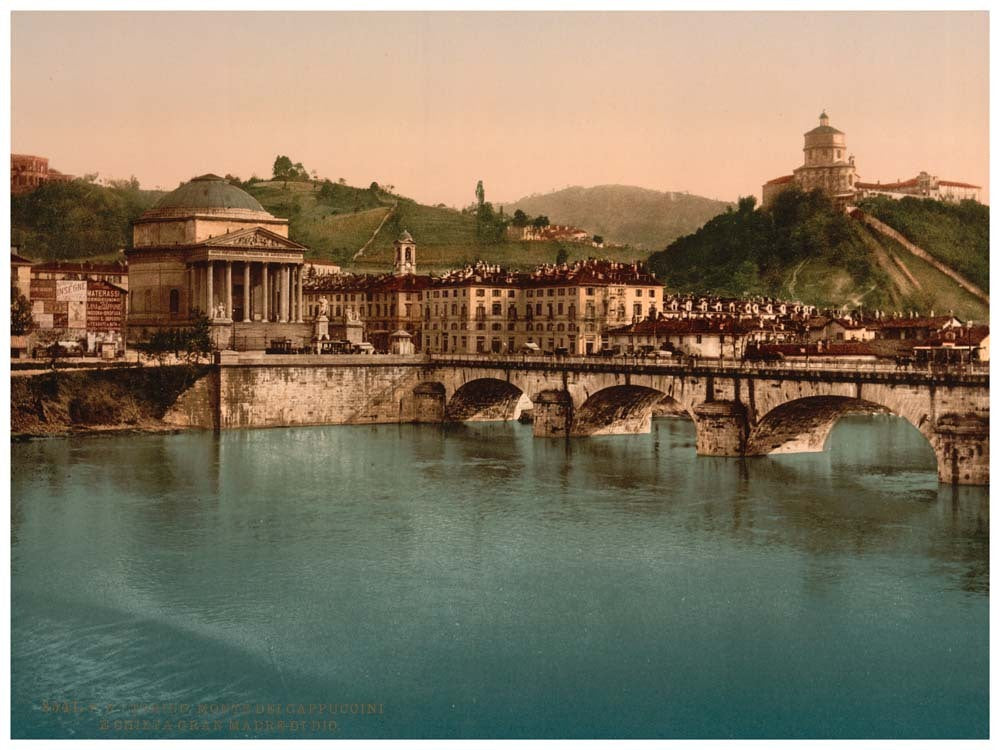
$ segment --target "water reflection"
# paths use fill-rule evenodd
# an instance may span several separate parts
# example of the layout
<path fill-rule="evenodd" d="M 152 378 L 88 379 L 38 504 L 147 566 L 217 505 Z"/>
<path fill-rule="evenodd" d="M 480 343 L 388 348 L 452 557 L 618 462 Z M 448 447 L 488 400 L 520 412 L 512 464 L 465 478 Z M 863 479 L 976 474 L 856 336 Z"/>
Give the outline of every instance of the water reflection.
<path fill-rule="evenodd" d="M 46 440 L 12 445 L 12 645 L 15 735 L 98 736 L 84 726 L 39 714 L 38 701 L 51 692 L 128 699 L 285 700 L 354 693 L 393 703 L 391 719 L 350 725 L 350 736 L 636 736 L 976 736 L 987 727 L 988 494 L 981 488 L 939 487 L 930 450 L 908 426 L 879 417 L 851 417 L 834 429 L 830 453 L 746 459 L 696 458 L 692 423 L 658 418 L 650 435 L 535 440 L 529 427 L 513 423 L 316 428 Z"/>

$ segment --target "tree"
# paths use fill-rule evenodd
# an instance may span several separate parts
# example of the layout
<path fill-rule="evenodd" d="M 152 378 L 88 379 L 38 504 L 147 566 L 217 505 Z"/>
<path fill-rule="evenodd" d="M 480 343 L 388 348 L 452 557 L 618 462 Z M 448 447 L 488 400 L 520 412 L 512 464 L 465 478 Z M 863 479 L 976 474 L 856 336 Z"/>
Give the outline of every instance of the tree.
<path fill-rule="evenodd" d="M 31 306 L 28 300 L 20 292 L 16 286 L 11 286 L 11 335 L 23 335 L 29 333 L 35 326 L 31 313 Z"/>
<path fill-rule="evenodd" d="M 485 201 L 485 194 L 483 182 L 482 180 L 479 180 L 477 184 L 476 191 L 477 204 L 480 208 L 484 205 Z"/>
<path fill-rule="evenodd" d="M 346 185 L 347 183 L 346 179 L 344 177 L 340 177 L 337 182 L 341 185 Z"/>
<path fill-rule="evenodd" d="M 280 155 L 276 157 L 273 167 L 273 175 L 274 179 L 279 179 L 286 182 L 291 176 L 295 167 L 288 156 Z"/>
<path fill-rule="evenodd" d="M 561 265 L 565 264 L 568 260 L 568 251 L 564 246 L 560 244 L 556 257 L 556 265 Z"/>
<path fill-rule="evenodd" d="M 319 190 L 319 200 L 324 201 L 332 201 L 336 194 L 336 189 L 333 183 L 329 179 L 324 180 Z"/>
<path fill-rule="evenodd" d="M 369 190 L 373 193 L 377 193 L 380 189 L 380 188 L 379 184 L 375 181 L 374 181 L 369 185 Z"/>
<path fill-rule="evenodd" d="M 592 238 L 592 241 L 594 245 L 602 246 L 604 242 L 603 236 L 595 234 Z"/>
<path fill-rule="evenodd" d="M 540 230 L 544 228 L 550 224 L 549 217 L 542 215 L 538 215 L 532 222 L 532 226 L 536 229 Z"/>
<path fill-rule="evenodd" d="M 528 215 L 521 209 L 516 209 L 513 215 L 512 224 L 517 227 L 523 227 L 527 225 L 529 221 Z"/>

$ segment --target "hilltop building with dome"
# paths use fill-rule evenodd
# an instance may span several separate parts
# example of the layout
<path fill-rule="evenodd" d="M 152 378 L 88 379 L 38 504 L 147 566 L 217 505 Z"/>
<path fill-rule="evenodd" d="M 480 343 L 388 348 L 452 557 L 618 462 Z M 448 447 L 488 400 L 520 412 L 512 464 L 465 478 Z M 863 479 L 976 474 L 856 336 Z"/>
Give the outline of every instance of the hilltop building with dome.
<path fill-rule="evenodd" d="M 219 349 L 234 346 L 239 338 L 256 340 L 262 345 L 272 338 L 287 337 L 292 331 L 301 336 L 309 326 L 303 322 L 302 286 L 305 246 L 288 239 L 288 221 L 271 215 L 248 193 L 211 173 L 192 179 L 164 197 L 133 223 L 133 247 L 127 251 L 129 282 L 128 338 L 131 343 L 146 340 L 156 329 L 189 326 L 199 312 L 206 314 L 213 323 L 213 339 Z"/>
<path fill-rule="evenodd" d="M 789 175 L 770 180 L 762 186 L 763 206 L 770 205 L 778 194 L 794 185 L 804 191 L 820 189 L 837 203 L 845 205 L 853 201 L 856 191 L 857 174 L 853 156 L 847 156 L 845 133 L 831 126 L 825 110 L 819 117 L 819 126 L 804 134 L 804 162 Z"/>
<path fill-rule="evenodd" d="M 866 183 L 859 181 L 853 155 L 847 155 L 845 133 L 831 126 L 825 110 L 819 117 L 819 126 L 804 134 L 804 163 L 791 174 L 772 179 L 762 186 L 762 205 L 769 206 L 781 192 L 793 187 L 806 191 L 820 189 L 839 206 L 846 207 L 865 197 L 880 195 L 896 199 L 908 196 L 952 201 L 979 200 L 981 187 L 969 183 L 940 179 L 922 170 L 915 178 L 903 181 Z"/>

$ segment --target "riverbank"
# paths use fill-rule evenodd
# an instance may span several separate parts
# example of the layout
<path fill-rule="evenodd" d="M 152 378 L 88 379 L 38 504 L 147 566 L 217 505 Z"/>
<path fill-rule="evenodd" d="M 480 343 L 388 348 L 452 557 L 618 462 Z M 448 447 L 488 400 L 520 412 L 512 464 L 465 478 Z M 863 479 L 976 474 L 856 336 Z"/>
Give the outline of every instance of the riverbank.
<path fill-rule="evenodd" d="M 80 370 L 59 370 L 30 375 L 11 376 L 11 435 L 16 438 L 129 431 L 144 432 L 176 431 L 179 427 L 164 422 L 163 417 L 181 393 L 209 370 L 206 365 L 174 365 L 170 366 Z"/>

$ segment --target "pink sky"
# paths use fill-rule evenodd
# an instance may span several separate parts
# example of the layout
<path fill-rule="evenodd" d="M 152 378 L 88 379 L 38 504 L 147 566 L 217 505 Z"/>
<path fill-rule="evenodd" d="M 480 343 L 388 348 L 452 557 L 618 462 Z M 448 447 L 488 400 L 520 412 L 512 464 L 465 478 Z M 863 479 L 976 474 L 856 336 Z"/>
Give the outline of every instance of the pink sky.
<path fill-rule="evenodd" d="M 99 172 L 102 177 L 138 177 L 144 187 L 170 187 L 203 172 L 267 176 L 276 154 L 286 154 L 323 176 L 365 186 L 375 179 L 425 203 L 468 204 L 481 178 L 489 199 L 500 202 L 569 185 L 627 184 L 733 200 L 801 164 L 802 133 L 815 126 L 822 108 L 843 131 L 863 181 L 906 179 L 921 171 L 988 187 L 988 16 L 986 12 L 775 13 L 14 13 L 12 20 L 12 151 L 48 156 L 53 167 L 72 174 Z"/>

